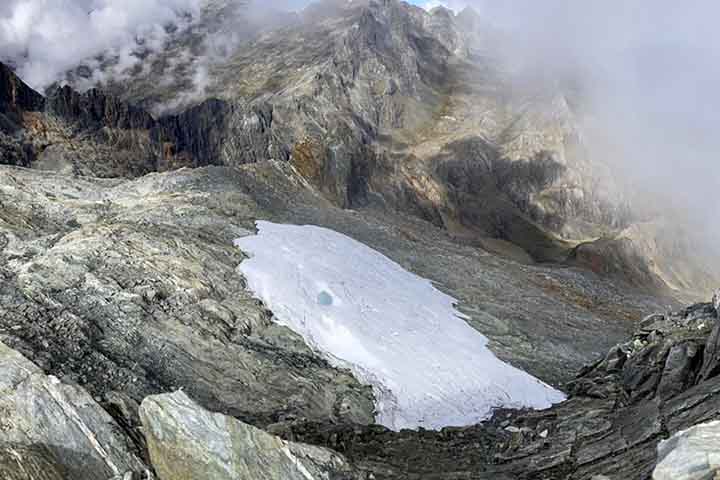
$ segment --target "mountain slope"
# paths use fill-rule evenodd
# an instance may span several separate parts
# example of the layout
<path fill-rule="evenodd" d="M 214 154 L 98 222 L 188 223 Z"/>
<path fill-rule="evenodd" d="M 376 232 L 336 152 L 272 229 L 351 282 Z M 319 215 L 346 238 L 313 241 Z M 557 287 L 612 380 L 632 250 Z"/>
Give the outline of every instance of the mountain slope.
<path fill-rule="evenodd" d="M 286 163 L 264 162 L 238 168 L 208 167 L 148 175 L 136 180 L 84 178 L 0 165 L 0 339 L 51 374 L 84 387 L 111 413 L 138 451 L 143 452 L 142 433 L 132 419 L 138 403 L 148 395 L 180 388 L 206 408 L 226 413 L 284 436 L 341 451 L 363 474 L 383 478 L 588 478 L 597 473 L 645 479 L 654 464 L 654 446 L 660 439 L 691 424 L 717 416 L 715 350 L 717 312 L 711 304 L 698 305 L 675 314 L 646 317 L 629 343 L 612 348 L 645 313 L 664 309 L 652 299 L 581 269 L 521 265 L 455 242 L 444 231 L 422 221 L 369 211 L 355 212 L 334 207 Z M 359 426 L 374 422 L 373 395 L 347 372 L 330 367 L 293 332 L 276 324 L 265 306 L 252 298 L 236 268 L 245 260 L 232 239 L 251 234 L 255 220 L 320 224 L 365 242 L 460 300 L 459 309 L 471 316 L 467 322 L 485 334 L 498 357 L 555 384 L 570 379 L 583 363 L 594 364 L 566 387 L 572 398 L 547 412 L 502 411 L 488 424 L 435 432 L 390 432 L 378 426 Z"/>
<path fill-rule="evenodd" d="M 150 148 L 144 145 L 142 168 L 129 169 L 129 175 L 150 167 L 160 171 L 183 166 L 241 164 L 271 159 L 290 162 L 337 206 L 385 208 L 413 214 L 451 232 L 457 239 L 526 261 L 575 261 L 574 247 L 598 241 L 611 247 L 609 258 L 622 259 L 621 275 L 639 275 L 627 280 L 649 290 L 661 289 L 691 297 L 706 296 L 716 279 L 704 272 L 685 275 L 693 284 L 660 274 L 649 263 L 644 244 L 664 242 L 645 228 L 643 238 L 630 239 L 640 256 L 627 255 L 622 244 L 610 241 L 637 222 L 646 222 L 648 215 L 638 207 L 604 159 L 589 154 L 582 141 L 582 93 L 545 78 L 532 83 L 516 75 L 511 65 L 494 50 L 503 39 L 469 8 L 456 15 L 442 7 L 429 12 L 395 0 L 350 2 L 327 0 L 243 37 L 199 69 L 194 59 L 176 73 L 156 66 L 185 56 L 178 53 L 210 41 L 228 25 L 226 5 L 218 1 L 205 10 L 199 26 L 190 32 L 179 32 L 163 51 L 148 58 L 136 72 L 128 72 L 121 83 L 104 83 L 116 96 L 157 112 L 170 105 L 176 114 L 160 118 L 151 132 Z M 203 71 L 203 89 L 187 97 L 189 86 L 167 84 L 166 78 L 183 79 L 192 71 Z M 665 263 L 659 271 L 672 271 L 675 262 L 697 264 L 692 249 L 655 257 Z M 205 50 L 198 47 L 192 59 Z"/>

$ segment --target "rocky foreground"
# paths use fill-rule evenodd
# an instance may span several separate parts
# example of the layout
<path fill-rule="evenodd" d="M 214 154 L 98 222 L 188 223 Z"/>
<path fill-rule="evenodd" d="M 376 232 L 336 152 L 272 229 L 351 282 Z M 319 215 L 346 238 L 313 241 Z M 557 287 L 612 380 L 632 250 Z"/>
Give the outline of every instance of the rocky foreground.
<path fill-rule="evenodd" d="M 545 411 L 499 411 L 490 422 L 472 427 L 425 431 L 391 432 L 378 426 L 348 428 L 299 421 L 272 430 L 284 437 L 321 445 L 288 441 L 223 414 L 208 412 L 182 392 L 147 396 L 139 405 L 129 398 L 115 393 L 104 406 L 78 385 L 47 374 L 16 351 L 0 343 L 0 410 L 3 416 L 0 431 L 0 475 L 7 480 L 159 479 L 163 480 L 218 479 L 371 479 L 394 478 L 421 479 L 639 479 L 672 480 L 709 479 L 719 468 L 715 442 L 720 434 L 718 422 L 692 428 L 658 444 L 661 440 L 695 424 L 719 417 L 720 323 L 717 303 L 695 305 L 676 313 L 647 316 L 632 340 L 616 347 L 595 364 L 586 368 L 570 385 L 571 399 Z"/>
<path fill-rule="evenodd" d="M 136 180 L 83 178 L 16 167 L 0 167 L 0 338 L 4 344 L 2 406 L 5 478 L 141 478 L 153 472 L 162 479 L 197 478 L 197 469 L 213 465 L 214 478 L 438 478 L 589 478 L 600 473 L 616 479 L 649 478 L 657 461 L 656 444 L 683 429 L 718 416 L 717 309 L 711 304 L 699 304 L 678 313 L 647 316 L 630 342 L 613 348 L 647 312 L 668 310 L 651 299 L 582 269 L 554 266 L 527 266 L 458 244 L 425 223 L 374 210 L 348 211 L 333 206 L 287 164 L 268 162 L 236 169 L 213 167 L 148 175 Z M 392 432 L 374 424 L 373 394 L 347 372 L 332 367 L 291 331 L 274 323 L 272 313 L 250 295 L 237 268 L 245 257 L 232 240 L 252 233 L 257 219 L 324 225 L 367 243 L 455 296 L 499 357 L 569 392 L 569 400 L 546 411 L 502 411 L 484 425 L 431 431 Z M 268 434 L 318 447 L 290 445 Z M 574 379 L 573 372 L 605 356 Z"/>

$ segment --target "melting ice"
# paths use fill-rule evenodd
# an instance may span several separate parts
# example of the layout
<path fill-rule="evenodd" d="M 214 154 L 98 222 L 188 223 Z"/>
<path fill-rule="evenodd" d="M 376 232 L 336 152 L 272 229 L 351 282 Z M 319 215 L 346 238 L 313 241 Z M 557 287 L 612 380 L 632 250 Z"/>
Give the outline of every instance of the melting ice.
<path fill-rule="evenodd" d="M 521 370 L 499 360 L 487 347 L 487 339 L 468 324 L 454 307 L 456 300 L 434 288 L 431 282 L 405 270 L 387 257 L 361 243 L 334 231 L 320 227 L 277 224 L 262 221 L 257 223 L 258 234 L 237 239 L 234 243 L 250 256 L 238 268 L 247 279 L 249 289 L 273 311 L 276 320 L 301 335 L 315 349 L 327 357 L 334 365 L 350 369 L 359 380 L 373 386 L 376 398 L 377 422 L 393 429 L 425 427 L 432 429 L 473 424 L 487 418 L 495 406 L 545 408 L 565 398 L 561 393 Z"/>

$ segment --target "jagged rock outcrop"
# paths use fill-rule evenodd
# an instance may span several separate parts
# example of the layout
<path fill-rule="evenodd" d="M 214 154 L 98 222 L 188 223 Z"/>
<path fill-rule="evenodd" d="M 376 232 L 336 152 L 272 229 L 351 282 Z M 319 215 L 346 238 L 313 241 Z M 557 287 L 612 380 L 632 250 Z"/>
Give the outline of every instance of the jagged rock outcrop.
<path fill-rule="evenodd" d="M 211 99 L 178 114 L 155 119 L 147 112 L 101 90 L 91 89 L 81 94 L 67 85 L 53 90 L 46 99 L 28 87 L 5 66 L 0 64 L 8 79 L 0 90 L 7 98 L 7 102 L 0 101 L 0 126 L 7 124 L 0 132 L 0 163 L 98 177 L 137 177 L 151 172 L 209 165 L 237 165 L 272 159 L 286 161 L 290 158 L 289 146 L 280 139 L 281 128 L 273 128 L 273 107 L 268 104 L 244 105 L 240 103 Z M 13 132 L 13 137 L 1 132 Z"/>
<path fill-rule="evenodd" d="M 584 369 L 568 387 L 571 396 L 567 401 L 546 410 L 534 412 L 499 411 L 489 423 L 465 428 L 447 428 L 440 432 L 391 432 L 378 427 L 348 429 L 297 423 L 283 433 L 287 438 L 328 446 L 342 453 L 357 466 L 379 479 L 422 479 L 443 478 L 580 480 L 603 476 L 615 480 L 635 479 L 649 480 L 659 460 L 661 471 L 680 474 L 685 468 L 682 461 L 677 462 L 667 452 L 676 445 L 688 444 L 682 435 L 656 450 L 660 441 L 696 424 L 720 417 L 720 377 L 714 369 L 706 366 L 718 364 L 717 337 L 720 326 L 718 312 L 711 303 L 694 305 L 675 313 L 651 315 L 643 320 L 632 340 L 611 349 L 604 358 Z M 677 454 L 692 462 L 696 455 L 683 447 Z M 702 451 L 697 453 L 698 467 L 708 460 Z"/>
<path fill-rule="evenodd" d="M 111 417 L 83 389 L 73 385 L 63 383 L 55 377 L 45 375 L 40 369 L 18 353 L 0 343 L 0 411 L 2 415 L 0 433 L 0 471 L 3 479 L 23 479 L 57 480 L 71 478 L 81 480 L 109 479 L 130 474 L 145 475 L 147 468 L 134 451 L 134 447 Z"/>
<path fill-rule="evenodd" d="M 698 425 L 677 433 L 667 440 L 661 442 L 658 446 L 658 464 L 653 473 L 653 480 L 711 480 L 717 478 L 720 467 L 720 422 L 716 421 Z"/>
<path fill-rule="evenodd" d="M 151 115 L 143 110 L 120 100 L 116 97 L 108 95 L 97 89 L 92 89 L 82 93 L 78 93 L 68 86 L 58 88 L 47 99 L 47 112 L 58 117 L 65 119 L 81 129 L 117 128 L 127 130 L 147 130 L 153 127 L 155 122 Z"/>
<path fill-rule="evenodd" d="M 336 480 L 360 478 L 340 455 L 327 449 L 285 441 L 228 416 L 209 412 L 195 403 L 182 392 L 147 397 L 141 405 L 140 414 L 146 436 L 150 458 L 160 480 L 238 480 L 242 479 L 289 480 L 331 479 Z"/>
<path fill-rule="evenodd" d="M 0 84 L 0 163 L 85 175 L 109 177 L 141 175 L 157 170 L 157 148 L 150 142 L 149 129 L 155 123 L 150 115 L 116 98 L 95 90 L 80 94 L 67 87 L 58 88 L 46 99 L 26 85 L 11 72 L 7 66 L 0 64 L 3 79 Z"/>
<path fill-rule="evenodd" d="M 268 104 L 260 104 L 249 107 L 216 99 L 211 99 L 176 115 L 167 116 L 160 119 L 151 132 L 152 139 L 163 149 L 159 169 L 167 170 L 184 166 L 194 167 L 208 165 L 237 165 L 267 160 L 287 161 L 290 157 L 290 153 L 273 128 L 273 107 Z"/>

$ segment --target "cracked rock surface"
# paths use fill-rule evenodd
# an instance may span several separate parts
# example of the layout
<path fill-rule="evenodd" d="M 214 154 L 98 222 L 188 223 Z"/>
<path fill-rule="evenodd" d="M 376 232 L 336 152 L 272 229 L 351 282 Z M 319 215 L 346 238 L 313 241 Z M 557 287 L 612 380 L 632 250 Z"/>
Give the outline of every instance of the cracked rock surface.
<path fill-rule="evenodd" d="M 369 208 L 352 212 L 335 207 L 286 163 L 264 162 L 239 168 L 211 167 L 153 174 L 134 180 L 85 178 L 6 166 L 0 168 L 0 339 L 32 361 L 43 371 L 59 378 L 63 385 L 80 384 L 92 397 L 69 386 L 58 387 L 98 403 L 111 414 L 128 453 L 122 461 L 146 463 L 147 443 L 136 407 L 148 396 L 181 389 L 203 407 L 295 441 L 329 448 L 344 456 L 356 475 L 378 478 L 585 479 L 601 473 L 611 478 L 649 478 L 656 462 L 656 444 L 673 433 L 718 416 L 718 314 L 713 304 L 699 304 L 677 312 L 643 317 L 648 312 L 667 311 L 658 300 L 579 268 L 529 265 L 505 260 L 474 247 L 456 244 L 445 232 L 424 222 Z M 460 300 L 460 309 L 471 316 L 469 323 L 487 336 L 496 355 L 555 385 L 565 384 L 570 400 L 541 412 L 502 411 L 489 423 L 465 428 L 394 433 L 374 425 L 372 391 L 310 350 L 294 333 L 273 323 L 271 314 L 246 291 L 243 278 L 236 270 L 244 254 L 233 245 L 233 239 L 250 233 L 257 219 L 322 225 L 363 241 Z M 46 452 L 54 444 L 45 430 L 38 446 L 30 439 L 20 446 L 28 456 L 28 467 L 62 472 L 68 467 Z M 0 451 L 10 469 L 14 453 L 7 449 Z M 572 373 L 590 361 L 591 365 L 573 380 Z M 112 468 L 99 461 L 97 467 L 114 475 Z"/>
<path fill-rule="evenodd" d="M 142 474 L 147 468 L 134 451 L 134 447 L 109 414 L 98 405 L 88 393 L 80 387 L 62 382 L 53 376 L 47 376 L 39 368 L 15 351 L 0 343 L 0 471 L 7 473 L 2 478 L 55 480 L 66 478 L 94 480 L 121 476 L 128 472 Z"/>
<path fill-rule="evenodd" d="M 230 417 L 209 412 L 198 406 L 182 392 L 146 397 L 140 408 L 140 416 L 146 433 L 150 458 L 160 480 L 193 480 L 201 478 L 211 480 L 233 480 L 250 479 L 277 480 L 344 479 L 359 478 L 343 457 L 331 450 L 286 441 Z"/>

